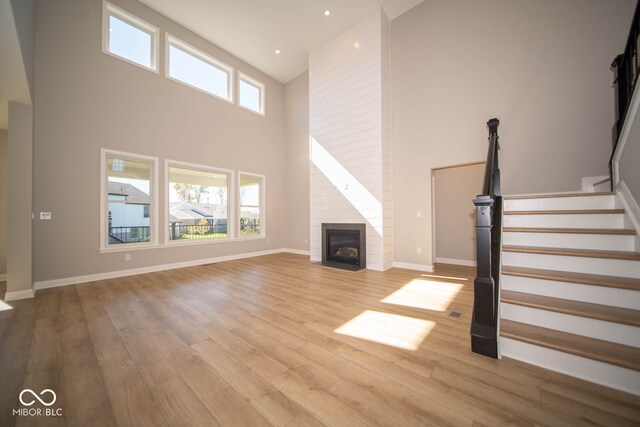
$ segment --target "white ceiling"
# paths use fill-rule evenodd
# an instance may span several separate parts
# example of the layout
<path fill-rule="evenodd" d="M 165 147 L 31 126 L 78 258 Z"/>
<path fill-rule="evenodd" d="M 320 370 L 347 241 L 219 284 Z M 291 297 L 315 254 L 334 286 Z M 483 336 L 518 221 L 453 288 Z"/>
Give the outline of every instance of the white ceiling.
<path fill-rule="evenodd" d="M 424 0 L 180 0 L 139 0 L 147 5 L 283 83 L 287 82 L 308 69 L 308 53 L 345 31 L 377 7 L 382 6 L 388 17 L 392 19 L 419 4 Z M 327 17 L 322 13 L 328 9 L 332 14 Z M 276 56 L 275 49 L 279 49 L 283 52 Z"/>
<path fill-rule="evenodd" d="M 15 24 L 11 7 L 10 0 L 0 0 L 0 129 L 7 129 L 8 125 L 8 101 L 15 101 L 31 105 L 30 95 Z"/>

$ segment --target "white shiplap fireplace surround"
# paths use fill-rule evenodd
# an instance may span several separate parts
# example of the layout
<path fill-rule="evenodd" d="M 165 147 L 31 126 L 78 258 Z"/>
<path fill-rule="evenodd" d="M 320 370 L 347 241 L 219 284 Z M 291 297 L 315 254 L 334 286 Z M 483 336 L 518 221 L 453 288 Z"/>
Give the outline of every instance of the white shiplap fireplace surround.
<path fill-rule="evenodd" d="M 378 270 L 390 268 L 393 261 L 391 146 L 391 129 L 389 63 L 389 20 L 382 9 L 378 9 L 343 34 L 310 54 L 309 61 L 310 137 L 310 248 L 312 261 L 322 261 L 321 223 L 366 223 L 366 240 L 367 268 Z"/>

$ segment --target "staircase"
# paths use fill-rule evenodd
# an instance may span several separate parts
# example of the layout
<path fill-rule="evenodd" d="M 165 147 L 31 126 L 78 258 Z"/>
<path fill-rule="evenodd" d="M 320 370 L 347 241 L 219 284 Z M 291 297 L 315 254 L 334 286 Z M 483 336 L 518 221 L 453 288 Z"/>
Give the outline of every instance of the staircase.
<path fill-rule="evenodd" d="M 615 193 L 602 192 L 504 197 L 501 286 L 500 297 L 500 352 L 502 356 L 519 360 L 621 390 L 640 395 L 640 254 L 637 250 L 638 238 Z"/>

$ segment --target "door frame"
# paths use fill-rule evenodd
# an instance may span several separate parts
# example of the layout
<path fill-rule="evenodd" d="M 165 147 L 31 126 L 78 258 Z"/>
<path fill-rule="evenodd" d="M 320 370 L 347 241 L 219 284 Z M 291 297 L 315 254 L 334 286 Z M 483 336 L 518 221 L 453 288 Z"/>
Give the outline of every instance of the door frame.
<path fill-rule="evenodd" d="M 486 160 L 482 160 L 478 161 L 475 161 L 431 168 L 431 215 L 432 237 L 432 252 L 431 250 L 432 258 L 431 262 L 434 267 L 437 262 L 436 249 L 437 230 L 436 225 L 436 208 L 435 173 L 440 170 L 483 164 L 486 164 Z"/>

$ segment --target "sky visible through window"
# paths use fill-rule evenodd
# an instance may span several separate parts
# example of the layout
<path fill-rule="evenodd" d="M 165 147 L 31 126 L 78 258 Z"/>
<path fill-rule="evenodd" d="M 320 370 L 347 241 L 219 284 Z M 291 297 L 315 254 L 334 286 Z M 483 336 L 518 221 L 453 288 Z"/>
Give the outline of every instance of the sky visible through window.
<path fill-rule="evenodd" d="M 257 112 L 261 112 L 260 93 L 260 89 L 257 87 L 241 79 L 239 86 L 240 97 L 239 102 L 241 106 L 245 107 Z"/>
<path fill-rule="evenodd" d="M 252 217 L 259 215 L 260 197 L 260 180 L 257 178 L 242 177 L 241 179 L 240 194 L 239 193 L 241 208 L 241 216 L 243 217 L 247 216 Z"/>
<path fill-rule="evenodd" d="M 209 186 L 202 193 L 200 203 L 211 204 L 216 204 L 227 205 L 227 192 L 226 188 L 222 187 L 213 187 Z M 169 202 L 172 203 L 179 202 L 183 201 L 181 196 L 176 190 L 175 186 L 176 182 L 169 182 Z M 192 202 L 196 202 L 195 198 L 192 194 Z M 184 183 L 177 183 L 180 184 L 186 184 Z"/>
<path fill-rule="evenodd" d="M 116 182 L 120 183 L 129 184 L 138 189 L 142 191 L 148 195 L 150 194 L 150 184 L 149 180 L 145 180 L 133 179 L 118 177 L 109 176 L 108 180 L 111 182 Z"/>
<path fill-rule="evenodd" d="M 186 52 L 175 46 L 170 45 L 169 50 L 169 76 L 176 79 L 223 98 L 228 99 L 228 74 L 214 66 Z"/>
<path fill-rule="evenodd" d="M 152 35 L 112 15 L 109 18 L 109 52 L 127 59 L 148 68 L 152 68 L 151 58 L 152 42 Z"/>
<path fill-rule="evenodd" d="M 224 174 L 214 172 L 185 168 L 174 166 L 170 166 L 168 175 L 169 185 L 169 203 L 189 201 L 197 203 L 221 205 L 228 205 L 228 199 L 227 188 L 228 186 L 228 176 Z"/>

